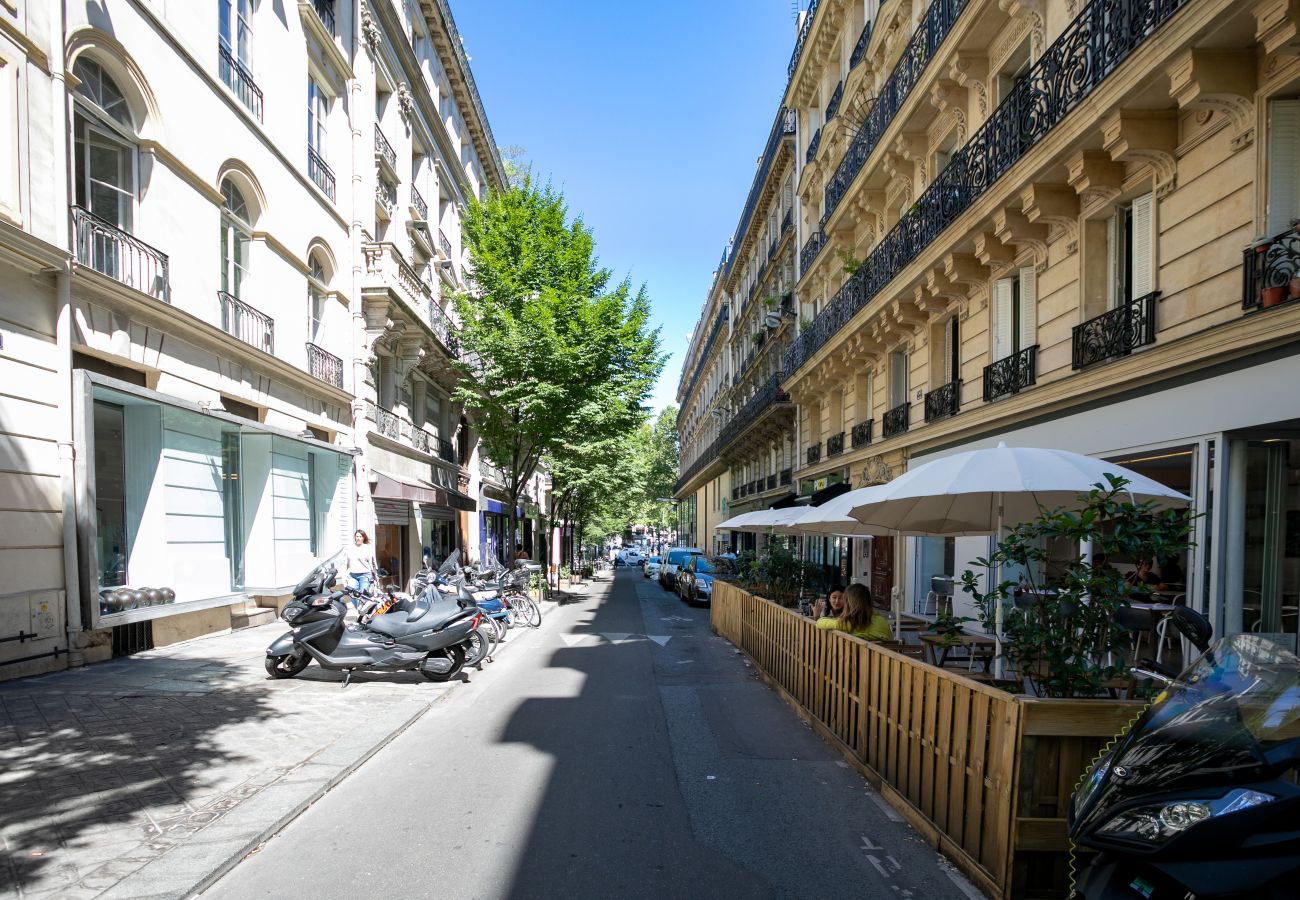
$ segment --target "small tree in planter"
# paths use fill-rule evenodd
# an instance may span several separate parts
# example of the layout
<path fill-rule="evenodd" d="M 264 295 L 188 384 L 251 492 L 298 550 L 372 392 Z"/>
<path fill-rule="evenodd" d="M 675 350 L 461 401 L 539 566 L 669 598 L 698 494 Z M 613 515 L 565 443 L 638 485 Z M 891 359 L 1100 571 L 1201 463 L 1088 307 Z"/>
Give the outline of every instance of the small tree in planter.
<path fill-rule="evenodd" d="M 1177 510 L 1156 511 L 1152 503 L 1136 504 L 1124 499 L 1126 479 L 1107 475 L 1108 485 L 1097 484 L 1088 494 L 1079 496 L 1084 505 L 1078 510 L 1043 510 L 1037 519 L 1017 526 L 999 541 L 991 558 L 974 560 L 974 565 L 985 568 L 1014 566 L 1024 571 L 1023 581 L 1006 580 L 981 593 L 973 571 L 964 571 L 959 585 L 974 600 L 984 624 L 992 626 L 999 605 L 1007 610 L 1004 626 L 1003 655 L 1022 678 L 1027 678 L 1037 696 L 1082 697 L 1098 695 L 1108 680 L 1128 674 L 1123 651 L 1128 645 L 1129 631 L 1115 622 L 1115 614 L 1135 592 L 1150 593 L 1147 585 L 1127 586 L 1122 574 L 1103 560 L 1122 557 L 1134 560 L 1163 560 L 1183 554 L 1190 546 L 1191 517 Z M 1067 543 L 1074 548 L 1091 539 L 1094 563 L 1079 556 L 1066 563 L 1058 581 L 1048 587 L 1042 576 L 1049 559 L 1049 546 Z"/>
<path fill-rule="evenodd" d="M 802 561 L 784 546 L 770 546 L 760 558 L 746 551 L 738 561 L 738 581 L 746 590 L 789 608 L 797 607 L 801 596 L 816 595 L 821 591 L 822 574 L 819 566 Z"/>

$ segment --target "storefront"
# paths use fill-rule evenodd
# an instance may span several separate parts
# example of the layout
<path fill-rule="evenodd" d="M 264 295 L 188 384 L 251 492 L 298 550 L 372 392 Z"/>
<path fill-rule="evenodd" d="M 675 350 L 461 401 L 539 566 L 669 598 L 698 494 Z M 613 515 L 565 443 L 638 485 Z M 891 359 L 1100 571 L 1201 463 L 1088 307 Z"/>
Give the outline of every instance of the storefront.
<path fill-rule="evenodd" d="M 509 533 L 509 507 L 500 501 L 485 497 L 480 512 L 480 559 L 489 564 L 494 560 L 508 566 L 514 552 Z M 522 533 L 527 529 L 527 523 L 524 517 L 524 509 L 517 507 L 516 514 L 518 531 L 516 542 L 522 541 Z"/>
<path fill-rule="evenodd" d="M 393 581 L 406 584 L 428 557 L 430 564 L 436 566 L 455 550 L 464 548 L 465 540 L 458 527 L 459 511 L 474 511 L 476 503 L 449 485 L 370 468 L 371 497 L 376 519 L 375 552 L 377 564 L 388 571 Z M 434 470 L 430 475 L 435 478 L 441 470 Z"/>

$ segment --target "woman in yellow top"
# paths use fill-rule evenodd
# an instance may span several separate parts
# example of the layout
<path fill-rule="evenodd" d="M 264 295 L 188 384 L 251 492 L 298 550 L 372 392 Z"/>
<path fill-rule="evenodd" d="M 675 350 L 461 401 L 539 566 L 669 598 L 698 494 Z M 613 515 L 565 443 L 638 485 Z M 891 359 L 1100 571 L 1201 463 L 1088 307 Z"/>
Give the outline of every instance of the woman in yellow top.
<path fill-rule="evenodd" d="M 842 631 L 869 641 L 893 641 L 893 635 L 887 619 L 874 611 L 870 591 L 864 584 L 852 584 L 843 593 L 843 611 L 837 617 L 824 617 L 817 620 L 816 627 L 822 630 Z"/>

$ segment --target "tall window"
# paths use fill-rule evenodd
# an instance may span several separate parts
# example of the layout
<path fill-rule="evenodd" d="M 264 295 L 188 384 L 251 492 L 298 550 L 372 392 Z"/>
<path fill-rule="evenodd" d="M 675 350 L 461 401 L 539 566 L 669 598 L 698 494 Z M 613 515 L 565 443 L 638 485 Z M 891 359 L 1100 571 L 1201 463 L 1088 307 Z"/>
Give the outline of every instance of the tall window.
<path fill-rule="evenodd" d="M 1148 193 L 1117 209 L 1107 222 L 1108 309 L 1144 296 L 1154 291 L 1154 210 L 1153 195 Z"/>
<path fill-rule="evenodd" d="M 324 319 L 326 299 L 326 273 L 324 268 L 314 255 L 310 261 L 308 281 L 309 316 L 309 340 L 319 346 L 323 344 L 324 334 Z"/>
<path fill-rule="evenodd" d="M 944 324 L 943 363 L 943 384 L 948 384 L 958 379 L 960 375 L 960 345 L 959 322 L 958 317 L 954 315 Z"/>
<path fill-rule="evenodd" d="M 999 279 L 994 283 L 993 326 L 993 356 L 995 362 L 1036 345 L 1036 270 L 1032 267 L 1022 267 L 1014 277 Z"/>
<path fill-rule="evenodd" d="M 1279 99 L 1268 102 L 1267 185 L 1267 218 L 1266 233 L 1270 236 L 1281 234 L 1288 229 L 1292 220 L 1300 214 L 1300 99 Z"/>
<path fill-rule="evenodd" d="M 251 24 L 254 0 L 218 0 L 219 36 L 222 44 L 245 69 L 252 71 L 252 50 L 253 32 Z"/>
<path fill-rule="evenodd" d="M 223 207 L 221 217 L 221 290 L 237 298 L 241 296 L 242 285 L 248 280 L 249 250 L 251 239 L 248 208 L 241 192 L 229 178 L 222 182 Z"/>
<path fill-rule="evenodd" d="M 135 148 L 129 139 L 134 133 L 134 124 L 124 96 L 110 76 L 94 61 L 80 57 L 74 65 L 73 73 L 81 81 L 76 88 L 76 101 L 74 117 L 75 187 L 76 203 L 100 218 L 125 231 L 131 231 L 134 202 L 135 168 Z"/>
<path fill-rule="evenodd" d="M 889 405 L 891 409 L 908 402 L 908 355 L 906 351 L 892 351 L 889 357 Z"/>
<path fill-rule="evenodd" d="M 315 78 L 308 76 L 308 146 L 323 160 L 327 160 L 326 146 L 327 128 L 328 98 L 321 90 Z"/>

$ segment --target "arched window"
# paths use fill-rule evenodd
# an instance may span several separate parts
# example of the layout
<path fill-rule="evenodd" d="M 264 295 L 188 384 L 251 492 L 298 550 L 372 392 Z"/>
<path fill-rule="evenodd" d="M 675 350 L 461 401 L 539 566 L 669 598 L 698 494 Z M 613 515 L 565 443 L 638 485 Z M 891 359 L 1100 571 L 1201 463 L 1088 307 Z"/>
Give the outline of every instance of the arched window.
<path fill-rule="evenodd" d="M 132 142 L 135 131 L 133 119 L 125 97 L 111 77 L 93 60 L 81 56 L 74 64 L 73 73 L 80 82 L 75 89 L 74 130 L 75 174 L 75 198 L 77 205 L 117 228 L 129 232 L 132 227 L 135 191 L 136 148 Z"/>
<path fill-rule="evenodd" d="M 233 181 L 227 177 L 222 183 L 223 206 L 221 216 L 221 290 L 237 298 L 241 296 L 242 287 L 249 277 L 249 252 L 251 241 L 251 226 L 248 208 L 243 195 Z"/>
<path fill-rule="evenodd" d="M 318 256 L 314 253 L 309 260 L 308 290 L 309 308 L 309 341 L 319 346 L 323 344 L 324 334 L 324 319 L 326 303 L 326 289 L 327 273 Z"/>

